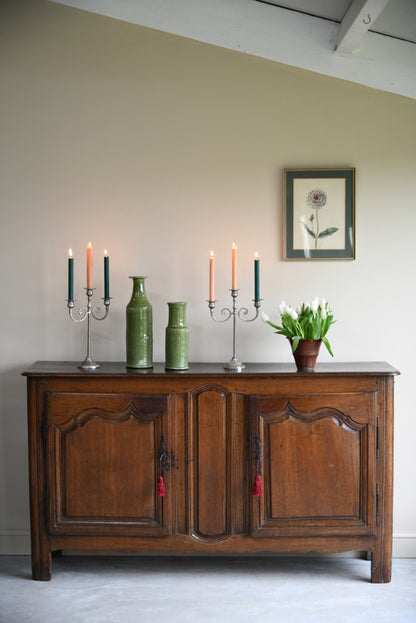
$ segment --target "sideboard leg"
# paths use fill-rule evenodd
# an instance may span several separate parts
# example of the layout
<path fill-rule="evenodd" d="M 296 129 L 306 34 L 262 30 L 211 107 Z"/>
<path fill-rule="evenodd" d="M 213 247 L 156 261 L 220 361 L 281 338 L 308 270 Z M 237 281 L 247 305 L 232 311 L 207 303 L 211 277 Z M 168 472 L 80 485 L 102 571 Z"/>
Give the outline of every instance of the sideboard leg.
<path fill-rule="evenodd" d="M 392 561 L 391 554 L 383 552 L 378 553 L 376 549 L 372 554 L 371 563 L 371 583 L 389 583 L 391 580 L 391 573 Z"/>
<path fill-rule="evenodd" d="M 385 391 L 386 413 L 385 418 L 380 418 L 379 441 L 381 450 L 378 462 L 378 480 L 379 486 L 377 494 L 378 498 L 376 504 L 379 510 L 377 521 L 378 527 L 378 535 L 371 559 L 371 582 L 376 583 L 387 583 L 391 581 L 392 563 L 392 524 L 393 502 L 393 418 L 387 415 L 393 413 L 393 378 L 385 379 L 386 393 Z"/>
<path fill-rule="evenodd" d="M 31 547 L 32 557 L 32 576 L 33 580 L 47 581 L 51 580 L 52 558 L 49 543 L 47 536 L 41 528 L 38 534 L 36 530 L 37 526 L 32 525 Z"/>
<path fill-rule="evenodd" d="M 51 578 L 51 555 L 49 551 L 47 553 L 45 552 L 43 556 L 38 557 L 32 554 L 32 579 L 40 581 L 49 581 Z"/>
<path fill-rule="evenodd" d="M 47 454 L 44 447 L 46 424 L 43 417 L 43 407 L 41 407 L 41 401 L 37 394 L 36 382 L 32 379 L 28 379 L 28 419 L 29 459 L 30 505 L 31 537 L 32 571 L 32 579 L 46 581 L 51 579 L 51 554 L 46 525 L 46 484 L 45 467 L 43 459 Z"/>

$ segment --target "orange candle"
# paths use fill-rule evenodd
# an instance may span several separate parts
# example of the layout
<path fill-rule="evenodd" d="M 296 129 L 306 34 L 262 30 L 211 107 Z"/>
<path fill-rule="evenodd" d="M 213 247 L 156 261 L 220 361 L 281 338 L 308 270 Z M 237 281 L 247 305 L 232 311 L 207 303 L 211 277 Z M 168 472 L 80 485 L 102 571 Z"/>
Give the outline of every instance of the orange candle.
<path fill-rule="evenodd" d="M 237 290 L 237 246 L 233 242 L 232 249 L 232 290 Z"/>
<path fill-rule="evenodd" d="M 209 265 L 209 301 L 215 301 L 215 259 L 214 252 L 212 251 L 210 252 Z"/>
<path fill-rule="evenodd" d="M 87 251 L 87 289 L 92 289 L 92 277 L 93 263 L 92 248 L 92 244 L 88 242 Z"/>

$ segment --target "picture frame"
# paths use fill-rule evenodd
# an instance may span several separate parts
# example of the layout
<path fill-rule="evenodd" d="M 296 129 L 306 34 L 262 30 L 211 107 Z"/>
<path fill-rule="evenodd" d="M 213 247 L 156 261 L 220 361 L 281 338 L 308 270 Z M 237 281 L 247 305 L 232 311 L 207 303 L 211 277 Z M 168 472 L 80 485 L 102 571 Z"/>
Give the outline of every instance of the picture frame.
<path fill-rule="evenodd" d="M 355 168 L 342 168 L 284 169 L 284 260 L 355 260 Z"/>

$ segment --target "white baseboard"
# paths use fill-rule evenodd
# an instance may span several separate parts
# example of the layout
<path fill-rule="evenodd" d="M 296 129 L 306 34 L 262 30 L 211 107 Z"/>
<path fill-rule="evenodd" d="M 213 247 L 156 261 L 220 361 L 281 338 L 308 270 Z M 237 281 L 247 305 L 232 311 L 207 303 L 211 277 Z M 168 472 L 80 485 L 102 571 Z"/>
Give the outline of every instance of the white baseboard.
<path fill-rule="evenodd" d="M 26 530 L 0 530 L 0 555 L 30 555 L 31 551 L 30 536 L 30 531 Z M 393 536 L 393 558 L 416 558 L 416 534 L 398 534 Z"/>
<path fill-rule="evenodd" d="M 0 555 L 30 555 L 31 549 L 30 531 L 26 530 L 0 529 Z"/>
<path fill-rule="evenodd" d="M 397 534 L 393 535 L 393 558 L 416 558 L 416 534 L 410 534 Z"/>

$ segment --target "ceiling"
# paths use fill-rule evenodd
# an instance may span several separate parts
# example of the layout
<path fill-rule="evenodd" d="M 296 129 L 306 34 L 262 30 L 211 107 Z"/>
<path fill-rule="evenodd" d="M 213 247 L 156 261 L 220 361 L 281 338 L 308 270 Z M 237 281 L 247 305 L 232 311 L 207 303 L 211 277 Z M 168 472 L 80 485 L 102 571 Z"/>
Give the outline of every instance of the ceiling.
<path fill-rule="evenodd" d="M 364 19 L 368 21 L 369 14 L 371 21 L 368 25 L 368 31 L 416 44 L 416 0 L 391 0 L 386 2 L 365 2 L 355 3 L 365 15 Z M 341 23 L 348 10 L 354 3 L 350 0 L 290 0 L 286 1 L 274 0 L 256 0 L 309 15 L 330 20 L 337 23 Z M 371 16 L 376 13 L 376 17 Z"/>
<path fill-rule="evenodd" d="M 113 18 L 253 55 L 416 99 L 416 0 L 118 0 L 50 0 L 50 1 Z"/>

